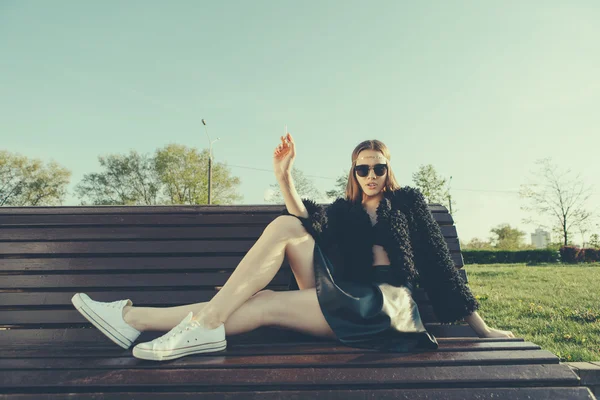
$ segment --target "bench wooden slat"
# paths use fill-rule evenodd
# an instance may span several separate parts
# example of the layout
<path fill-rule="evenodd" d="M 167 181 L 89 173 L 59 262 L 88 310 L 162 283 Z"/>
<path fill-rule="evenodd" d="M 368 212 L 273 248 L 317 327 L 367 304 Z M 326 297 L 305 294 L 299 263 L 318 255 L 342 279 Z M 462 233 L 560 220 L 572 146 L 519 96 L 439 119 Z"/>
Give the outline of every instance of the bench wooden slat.
<path fill-rule="evenodd" d="M 37 215 L 12 215 L 0 216 L 0 227 L 11 227 L 24 226 L 31 227 L 54 226 L 86 226 L 90 227 L 105 226 L 121 226 L 125 225 L 134 226 L 179 226 L 183 225 L 204 226 L 225 226 L 232 225 L 265 226 L 278 216 L 270 213 L 258 213 L 256 214 L 159 214 L 154 215 L 134 214 L 116 214 L 99 215 L 93 214 Z"/>
<path fill-rule="evenodd" d="M 0 258 L 0 272 L 50 271 L 54 272 L 69 271 L 95 271 L 140 270 L 144 271 L 151 270 L 166 270 L 170 269 L 177 270 L 214 270 L 235 269 L 244 256 L 242 253 L 238 255 L 222 256 L 205 255 L 201 256 L 167 256 L 99 257 L 71 257 L 49 258 Z M 287 262 L 282 268 L 286 265 L 289 269 Z"/>
<path fill-rule="evenodd" d="M 73 326 L 88 326 L 87 320 L 75 309 L 61 310 L 54 309 L 36 310 L 22 309 L 18 310 L 0 311 L 0 326 L 24 326 L 33 325 L 41 327 L 50 324 L 56 326 L 60 325 Z M 434 313 L 431 305 L 418 305 L 420 315 L 424 323 L 435 322 L 439 322 Z"/>
<path fill-rule="evenodd" d="M 217 272 L 194 272 L 145 274 L 141 273 L 135 274 L 113 274 L 43 275 L 30 275 L 10 276 L 0 282 L 0 289 L 12 288 L 26 289 L 33 288 L 70 288 L 80 291 L 88 287 L 102 288 L 141 287 L 191 287 L 222 286 L 227 280 L 230 275 L 229 271 L 221 273 Z M 271 285 L 287 285 L 289 281 L 291 270 L 280 270 L 271 281 Z"/>
<path fill-rule="evenodd" d="M 169 226 L 188 225 L 208 226 L 243 225 L 247 224 L 251 226 L 266 225 L 278 216 L 278 214 L 268 213 L 244 214 L 205 214 L 192 213 L 188 214 L 115 214 L 95 214 L 33 215 L 0 215 L 0 227 L 7 226 L 75 226 L 81 225 L 96 226 L 119 225 L 165 225 Z M 432 216 L 441 225 L 452 225 L 453 221 L 450 215 L 446 213 L 436 213 Z"/>
<path fill-rule="evenodd" d="M 139 227 L 135 226 L 127 226 L 117 227 L 104 226 L 95 228 L 85 227 L 40 227 L 35 229 L 27 228 L 1 228 L 0 233 L 0 241 L 74 241 L 97 240 L 163 239 L 168 238 L 172 240 L 179 239 L 238 239 L 243 238 L 256 240 L 264 230 L 264 226 L 219 226 L 215 227 L 199 226 L 164 227 L 156 226 Z"/>
<path fill-rule="evenodd" d="M 34 310 L 21 309 L 19 310 L 0 311 L 0 326 L 19 326 L 36 325 L 42 327 L 49 324 L 55 325 L 78 326 L 88 326 L 87 320 L 75 309 L 61 310 L 54 309 Z M 423 322 L 439 322 L 436 317 L 430 305 L 419 305 L 418 308 Z M 143 304 L 138 305 L 143 306 Z"/>
<path fill-rule="evenodd" d="M 26 254 L 38 255 L 43 254 L 99 254 L 159 254 L 164 253 L 173 254 L 227 253 L 245 253 L 253 246 L 256 240 L 167 240 L 145 241 L 128 241 L 124 240 L 112 241 L 66 242 L 0 242 L 0 253 L 5 255 Z M 448 239 L 448 246 L 451 251 L 460 251 L 458 239 Z"/>
<path fill-rule="evenodd" d="M 271 205 L 262 204 L 258 205 L 172 205 L 150 206 L 46 206 L 24 207 L 0 207 L 0 217 L 7 215 L 59 215 L 102 214 L 106 215 L 117 214 L 211 214 L 270 213 L 278 215 L 285 207 L 284 203 Z M 429 208 L 432 213 L 447 213 L 447 209 L 438 203 L 429 203 Z"/>
<path fill-rule="evenodd" d="M 240 369 L 218 368 L 171 369 L 167 368 L 153 369 L 119 369 L 117 374 L 114 370 L 107 371 L 82 369 L 74 370 L 35 370 L 35 379 L 31 379 L 31 370 L 4 371 L 0 376 L 0 388 L 46 388 L 59 389 L 66 386 L 72 391 L 78 388 L 88 391 L 96 389 L 136 388 L 146 390 L 153 388 L 167 387 L 209 389 L 218 386 L 224 386 L 230 389 L 237 387 L 245 389 L 256 387 L 265 388 L 315 388 L 324 386 L 343 385 L 347 388 L 364 386 L 395 387 L 450 387 L 464 385 L 479 387 L 503 386 L 508 379 L 515 385 L 534 386 L 578 386 L 578 376 L 565 364 L 527 364 L 525 365 L 487 365 L 451 367 L 428 366 L 424 367 L 417 366 L 388 368 L 374 367 L 328 367 L 312 366 L 307 368 L 281 367 L 266 370 L 262 368 L 246 368 Z"/>
<path fill-rule="evenodd" d="M 189 253 L 197 254 L 204 253 L 246 253 L 254 244 L 256 240 L 167 240 L 145 241 L 132 241 L 120 240 L 118 241 L 61 242 L 0 242 L 0 254 L 8 255 L 19 254 L 91 254 L 133 254 L 176 253 L 180 254 Z M 458 239 L 447 239 L 448 246 L 451 251 L 460 251 Z"/>
<path fill-rule="evenodd" d="M 9 242 L 20 241 L 74 241 L 97 240 L 122 240 L 163 239 L 167 238 L 171 240 L 182 239 L 246 239 L 257 240 L 266 227 L 262 226 L 180 226 L 176 227 L 166 226 L 147 226 L 143 227 L 135 226 L 101 226 L 90 229 L 90 227 L 38 227 L 34 229 L 28 228 L 13 228 L 3 227 L 0 231 L 0 242 L 5 241 Z M 457 238 L 456 228 L 452 226 L 440 226 L 442 233 L 446 238 Z"/>
<path fill-rule="evenodd" d="M 65 347 L 90 349 L 95 348 L 114 348 L 114 344 L 96 329 L 88 328 L 56 328 L 48 327 L 44 329 L 23 329 L 15 328 L 0 332 L 0 348 L 47 348 L 55 346 L 61 348 Z M 246 343 L 261 344 L 268 343 L 272 345 L 277 342 L 287 344 L 296 342 L 306 343 L 308 339 L 312 342 L 322 342 L 331 344 L 330 340 L 322 339 L 287 330 L 268 327 L 262 327 L 257 330 L 240 335 L 228 337 L 228 344 L 239 344 Z M 425 323 L 426 329 L 439 340 L 451 337 L 458 337 L 462 340 L 469 338 L 477 339 L 476 343 L 480 343 L 481 339 L 477 337 L 469 326 L 465 324 L 453 325 L 434 323 Z M 161 335 L 161 332 L 143 332 L 138 340 L 142 342 L 151 340 L 156 337 Z M 523 341 L 522 337 L 508 340 L 516 342 Z M 483 343 L 488 343 L 484 339 Z"/>
<path fill-rule="evenodd" d="M 132 290 L 120 291 L 113 290 L 109 291 L 84 291 L 93 299 L 99 301 L 112 301 L 129 298 L 137 305 L 152 306 L 162 305 L 169 306 L 187 304 L 208 301 L 215 295 L 216 291 L 211 289 L 204 289 L 200 288 L 187 290 L 161 290 L 157 288 L 138 287 Z M 72 307 L 71 298 L 77 288 L 72 289 L 58 292 L 0 292 L 0 309 L 39 306 L 39 309 L 67 307 Z M 424 289 L 418 288 L 413 291 L 412 296 L 418 304 L 424 305 L 430 302 Z M 274 286 L 270 286 L 275 290 L 287 290 Z"/>
<path fill-rule="evenodd" d="M 167 269 L 182 270 L 214 270 L 235 269 L 245 254 L 238 255 L 216 256 L 212 255 L 192 256 L 171 256 L 167 255 L 155 256 L 134 256 L 126 257 L 122 256 L 108 257 L 72 257 L 42 258 L 37 257 L 29 258 L 0 258 L 0 272 L 50 271 L 54 272 L 71 271 L 88 271 L 137 270 L 163 270 Z M 456 267 L 462 267 L 463 263 L 456 265 L 458 259 L 462 260 L 461 254 L 457 252 L 452 254 Z M 290 266 L 284 261 L 282 268 Z"/>
<path fill-rule="evenodd" d="M 111 343 L 107 343 L 103 346 L 96 346 L 82 347 L 80 341 L 77 347 L 58 339 L 44 345 L 25 347 L 8 344 L 0 349 L 0 358 L 14 359 L 35 358 L 62 358 L 66 357 L 95 358 L 131 357 L 131 350 L 125 350 Z M 333 341 L 328 340 L 306 343 L 289 341 L 284 343 L 254 344 L 235 343 L 235 339 L 233 343 L 229 343 L 226 352 L 228 356 L 248 356 L 325 354 L 385 354 L 372 349 L 364 349 L 345 346 Z M 432 357 L 438 353 L 459 352 L 467 354 L 471 357 L 477 358 L 470 354 L 475 352 L 510 351 L 515 352 L 540 350 L 540 346 L 519 338 L 443 338 L 438 338 L 439 348 L 436 352 L 423 352 L 415 354 L 414 357 Z M 194 357 L 221 357 L 221 355 L 199 354 Z M 169 363 L 185 362 L 186 358 L 182 358 Z M 403 354 L 406 359 L 413 359 L 413 355 Z M 445 358 L 445 354 L 438 357 Z M 558 358 L 554 361 L 558 363 Z"/>
<path fill-rule="evenodd" d="M 558 358 L 550 352 L 543 350 L 501 351 L 457 352 L 429 352 L 414 354 L 386 353 L 365 353 L 358 358 L 356 353 L 344 354 L 311 354 L 255 355 L 235 356 L 226 351 L 227 359 L 223 361 L 223 353 L 204 357 L 194 356 L 169 362 L 166 368 L 232 368 L 265 367 L 284 368 L 308 366 L 331 367 L 380 367 L 433 366 L 437 367 L 446 366 L 477 365 L 484 363 L 488 365 L 525 364 L 559 364 Z M 142 368 L 146 369 L 165 368 L 128 356 L 122 357 L 76 357 L 24 358 L 0 359 L 0 370 L 13 370 L 34 369 L 38 370 L 57 369 L 77 369 L 84 368 L 97 370 L 110 369 L 127 369 Z"/>
<path fill-rule="evenodd" d="M 249 391 L 241 392 L 237 391 L 201 392 L 174 392 L 170 391 L 152 392 L 110 392 L 110 394 L 98 393 L 77 393 L 76 398 L 82 400 L 97 400 L 101 399 L 124 400 L 130 400 L 134 398 L 141 398 L 149 400 L 162 400 L 166 399 L 181 400 L 195 400 L 201 397 L 204 400 L 238 399 L 243 400 L 278 400 L 282 398 L 324 400 L 360 400 L 369 399 L 388 400 L 392 399 L 447 400 L 482 399 L 486 398 L 500 400 L 594 400 L 594 396 L 587 387 L 536 387 L 508 388 L 504 387 L 484 388 L 400 389 L 380 389 L 375 387 L 368 389 L 346 389 L 338 388 L 334 390 L 293 390 Z M 0 395 L 0 400 L 18 399 L 23 400 L 40 400 L 40 394 Z M 76 394 L 70 393 L 43 394 L 43 400 L 72 400 Z"/>

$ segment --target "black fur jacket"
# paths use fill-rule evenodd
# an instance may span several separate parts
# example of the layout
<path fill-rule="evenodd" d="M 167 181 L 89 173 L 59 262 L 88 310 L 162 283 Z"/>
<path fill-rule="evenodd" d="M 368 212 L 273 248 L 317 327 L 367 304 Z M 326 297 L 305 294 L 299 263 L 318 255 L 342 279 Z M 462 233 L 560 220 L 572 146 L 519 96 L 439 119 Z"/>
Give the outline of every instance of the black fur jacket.
<path fill-rule="evenodd" d="M 387 253 L 391 263 L 395 268 L 394 273 L 404 281 L 411 284 L 418 283 L 426 291 L 438 320 L 447 323 L 458 321 L 479 308 L 479 304 L 457 271 L 440 228 L 434 219 L 420 190 L 406 186 L 392 192 L 386 192 L 377 209 L 377 222 L 385 233 L 383 246 Z M 334 279 L 358 281 L 368 281 L 373 265 L 373 243 L 372 226 L 369 216 L 360 203 L 354 204 L 347 200 L 340 198 L 327 207 L 321 206 L 308 199 L 302 200 L 309 214 L 308 218 L 299 218 L 306 229 L 313 237 L 323 252 L 332 262 L 335 269 L 332 273 Z M 285 209 L 283 215 L 291 215 Z"/>

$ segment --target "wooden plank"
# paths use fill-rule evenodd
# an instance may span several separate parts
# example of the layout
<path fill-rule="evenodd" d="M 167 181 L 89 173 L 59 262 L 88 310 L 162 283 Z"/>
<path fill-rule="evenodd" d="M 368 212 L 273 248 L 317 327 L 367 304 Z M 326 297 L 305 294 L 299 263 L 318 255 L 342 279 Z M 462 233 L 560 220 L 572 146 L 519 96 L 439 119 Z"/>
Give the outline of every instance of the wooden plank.
<path fill-rule="evenodd" d="M 26 226 L 30 227 L 47 226 L 101 226 L 140 225 L 153 226 L 157 225 L 166 226 L 192 225 L 196 226 L 209 225 L 215 226 L 238 225 L 265 226 L 279 215 L 268 213 L 244 214 L 191 214 L 184 214 L 87 214 L 42 215 L 8 215 L 0 217 L 0 227 L 7 227 Z"/>
<path fill-rule="evenodd" d="M 28 275 L 4 276 L 0 283 L 0 289 L 24 289 L 71 288 L 78 292 L 86 288 L 101 288 L 105 290 L 111 288 L 176 287 L 192 287 L 223 286 L 228 279 L 231 271 L 215 272 L 197 272 L 140 274 L 100 274 L 52 275 Z M 279 270 L 271 282 L 270 285 L 288 285 L 291 270 Z"/>
<path fill-rule="evenodd" d="M 65 328 L 25 329 L 14 328 L 6 330 L 0 330 L 0 349 L 15 348 L 48 348 L 51 342 L 52 347 L 63 348 L 67 347 L 88 349 L 95 348 L 114 348 L 115 345 L 96 329 L 88 327 L 84 328 Z M 254 345 L 264 343 L 271 345 L 277 341 L 288 344 L 296 341 L 303 342 L 327 341 L 315 337 L 288 330 L 271 327 L 262 327 L 242 335 L 228 336 L 228 344 L 250 343 Z M 444 325 L 436 323 L 425 323 L 425 328 L 439 340 L 449 338 L 463 340 L 472 339 L 476 340 L 476 346 L 483 346 L 491 340 L 478 338 L 469 325 Z M 151 340 L 161 335 L 161 332 L 143 332 L 138 340 L 142 342 Z M 516 338 L 510 339 L 506 338 L 499 341 L 506 342 L 523 342 L 523 338 Z M 500 340 L 492 340 L 494 343 Z"/>
<path fill-rule="evenodd" d="M 0 326 L 34 326 L 42 328 L 46 325 L 50 324 L 54 326 L 60 325 L 73 326 L 80 326 L 85 323 L 87 326 L 87 321 L 76 309 L 68 310 L 45 309 L 41 310 L 7 310 L 0 311 Z M 427 305 L 418 305 L 419 311 L 423 323 L 435 322 L 439 322 L 435 315 L 431 306 Z M 144 304 L 139 304 L 139 306 L 144 306 Z M 133 295 L 127 297 L 135 297 Z"/>
<path fill-rule="evenodd" d="M 160 366 L 148 363 L 130 356 L 120 357 L 73 357 L 7 358 L 0 359 L 0 370 L 91 369 L 95 370 L 112 369 L 128 369 L 141 368 L 145 369 L 198 368 L 284 368 L 308 366 L 331 367 L 390 367 L 429 366 L 500 365 L 547 364 L 559 364 L 558 358 L 549 351 L 541 350 L 525 351 L 429 352 L 402 354 L 404 353 L 369 353 L 368 357 L 359 357 L 354 353 L 322 354 L 244 355 L 234 356 L 226 352 L 225 360 L 222 353 L 211 355 L 185 357 Z"/>
<path fill-rule="evenodd" d="M 94 254 L 100 255 L 107 254 L 191 254 L 214 253 L 246 253 L 254 244 L 256 240 L 233 239 L 235 240 L 163 240 L 141 241 L 122 240 L 114 241 L 66 242 L 0 242 L 0 254 L 8 255 L 27 254 L 37 255 L 50 254 L 54 255 L 61 254 L 83 254 L 87 255 Z M 448 239 L 448 246 L 451 251 L 459 251 L 458 239 Z"/>
<path fill-rule="evenodd" d="M 201 398 L 205 400 L 219 400 L 228 399 L 251 400 L 307 399 L 322 400 L 363 400 L 367 399 L 388 400 L 441 400 L 489 399 L 504 400 L 595 400 L 588 387 L 528 387 L 510 388 L 506 387 L 484 388 L 405 389 L 381 389 L 373 387 L 368 389 L 354 389 L 326 388 L 319 390 L 281 390 L 203 392 L 200 395 L 197 391 L 189 392 L 141 392 L 79 393 L 70 393 L 66 388 L 64 393 L 41 394 L 20 394 L 0 395 L 0 400 L 38 400 L 42 398 L 46 400 L 71 400 L 75 397 L 81 400 L 99 400 L 103 399 L 122 400 L 140 399 L 153 400 L 171 399 L 176 400 L 188 400 Z"/>
<path fill-rule="evenodd" d="M 238 213 L 267 213 L 280 214 L 285 207 L 283 204 L 279 205 L 261 204 L 257 205 L 172 205 L 150 206 L 46 206 L 24 207 L 0 207 L 0 216 L 11 215 L 53 215 L 76 214 L 171 214 L 177 213 L 184 214 L 194 214 L 198 213 L 215 214 Z M 447 208 L 437 203 L 430 203 L 429 210 L 433 213 L 448 213 Z M 320 206 L 327 206 L 327 203 L 321 203 Z"/>
<path fill-rule="evenodd" d="M 35 227 L 23 228 L 5 227 L 0 230 L 0 241 L 8 242 L 25 241 L 75 241 L 98 240 L 130 240 L 167 239 L 171 240 L 186 239 L 246 239 L 257 240 L 264 230 L 264 226 L 182 226 L 178 227 L 162 226 L 112 226 L 84 227 Z"/>
<path fill-rule="evenodd" d="M 173 226 L 184 225 L 235 225 L 246 224 L 255 226 L 260 225 L 266 225 L 280 215 L 279 213 L 258 213 L 232 213 L 228 214 L 222 213 L 176 213 L 154 214 L 127 213 L 117 214 L 112 213 L 106 214 L 84 214 L 70 213 L 51 215 L 53 214 L 28 214 L 0 215 L 0 227 L 34 226 L 70 226 L 91 225 L 98 226 L 121 225 L 169 225 Z M 453 225 L 453 220 L 450 214 L 441 212 L 431 214 L 439 225 Z"/>
<path fill-rule="evenodd" d="M 345 346 L 334 341 L 327 340 L 307 342 L 297 342 L 289 340 L 287 342 L 263 344 L 257 343 L 245 344 L 234 338 L 228 339 L 227 356 L 245 356 L 327 354 L 388 354 L 370 349 L 364 349 Z M 111 343 L 102 342 L 105 346 L 99 346 L 96 342 L 86 345 L 81 342 L 76 346 L 55 339 L 51 346 L 45 345 L 23 347 L 6 345 L 0 351 L 0 358 L 13 359 L 36 358 L 94 358 L 131 357 L 131 350 L 125 350 Z M 533 343 L 506 338 L 489 339 L 471 338 L 438 338 L 439 348 L 434 352 L 424 352 L 415 354 L 430 356 L 450 352 L 454 353 L 491 352 L 499 351 L 512 352 L 535 351 L 540 350 L 539 346 Z M 209 354 L 200 354 L 193 357 L 213 357 Z M 448 358 L 452 360 L 453 356 L 439 355 L 440 359 Z M 548 363 L 559 363 L 557 359 Z"/>
<path fill-rule="evenodd" d="M 73 271 L 114 271 L 125 270 L 132 271 L 139 270 L 143 271 L 156 270 L 197 270 L 201 271 L 214 270 L 234 270 L 242 259 L 244 254 L 224 256 L 205 255 L 201 256 L 138 256 L 126 257 L 122 256 L 112 257 L 71 257 L 49 258 L 10 258 L 0 259 L 0 271 L 9 272 L 50 271 L 54 272 Z M 289 264 L 284 262 L 284 266 Z"/>
<path fill-rule="evenodd" d="M 162 305 L 168 305 L 187 304 L 208 301 L 215 295 L 216 291 L 212 289 L 166 290 L 149 289 L 144 287 L 140 287 L 135 290 L 117 291 L 85 291 L 91 298 L 98 301 L 112 301 L 129 298 L 137 305 L 155 306 Z M 62 292 L 51 292 L 47 291 L 37 292 L 0 292 L 0 309 L 27 307 L 26 308 L 60 308 L 72 307 L 71 299 L 73 290 Z M 420 305 L 428 304 L 429 300 L 424 290 L 419 288 L 413 291 L 413 298 Z M 277 286 L 273 286 L 278 290 L 287 290 Z"/>
<path fill-rule="evenodd" d="M 10 243 L 0 242 L 0 254 L 8 255 L 27 254 L 38 255 L 83 254 L 88 256 L 92 254 L 100 255 L 127 254 L 191 254 L 214 253 L 245 253 L 252 247 L 255 241 L 247 240 L 229 240 L 225 241 L 211 240 L 200 240 L 178 241 L 165 240 L 151 241 L 121 241 L 67 242 L 16 242 Z"/>
<path fill-rule="evenodd" d="M 70 391 L 78 389 L 87 391 L 110 388 L 120 390 L 133 387 L 146 390 L 157 388 L 176 387 L 180 389 L 192 388 L 206 390 L 218 386 L 244 389 L 295 388 L 312 389 L 321 388 L 325 385 L 343 385 L 347 388 L 360 388 L 366 386 L 376 386 L 380 388 L 451 387 L 460 387 L 466 385 L 473 387 L 503 387 L 508 381 L 513 386 L 577 386 L 579 382 L 576 375 L 568 366 L 561 364 L 530 364 L 526 365 L 483 365 L 454 367 L 450 366 L 402 367 L 387 368 L 377 367 L 362 368 L 346 367 L 341 368 L 312 366 L 305 368 L 276 368 L 267 370 L 260 368 L 228 369 L 224 368 L 194 369 L 177 368 L 171 369 L 128 369 L 100 371 L 87 369 L 69 370 L 36 370 L 34 380 L 30 371 L 4 371 L 0 376 L 0 389 L 30 388 L 60 390 L 68 385 Z"/>
<path fill-rule="evenodd" d="M 31 241 L 75 241 L 96 240 L 167 239 L 171 240 L 186 239 L 246 239 L 257 240 L 264 230 L 265 226 L 261 225 L 253 226 L 179 226 L 175 227 L 167 226 L 111 226 L 83 227 L 64 227 L 46 226 L 21 228 L 15 227 L 3 227 L 0 231 L 0 242 Z M 448 239 L 457 239 L 456 228 L 452 226 L 442 226 L 441 229 L 444 236 Z"/>
<path fill-rule="evenodd" d="M 71 257 L 67 256 L 42 258 L 38 257 L 8 258 L 0 258 L 0 272 L 43 271 L 55 271 L 120 270 L 150 270 L 170 268 L 179 270 L 188 269 L 192 270 L 219 269 L 234 269 L 245 255 L 241 253 L 237 255 L 213 255 L 173 256 L 164 254 L 151 256 L 113 256 L 105 255 L 101 257 L 86 256 L 78 257 Z M 460 252 L 451 253 L 456 268 L 460 268 L 464 265 Z"/>
<path fill-rule="evenodd" d="M 115 345 L 96 329 L 89 327 L 83 328 L 64 328 L 26 329 L 14 328 L 0 332 L 0 349 L 16 348 L 20 349 L 27 348 L 31 349 L 48 348 L 51 342 L 53 348 L 87 349 L 114 349 Z M 262 327 L 248 333 L 228 337 L 228 345 L 248 344 L 255 345 L 282 343 L 288 345 L 295 342 L 302 343 L 308 343 L 320 342 L 333 343 L 329 340 L 318 338 L 289 330 L 281 329 L 274 327 Z M 477 348 L 483 348 L 490 339 L 482 339 L 473 334 L 469 335 L 462 333 L 474 331 L 467 325 L 442 325 L 433 323 L 429 324 L 425 323 L 426 329 L 438 339 L 467 340 L 475 340 Z M 161 335 L 161 332 L 143 332 L 138 341 L 143 342 L 151 340 Z M 523 338 L 515 338 L 511 339 L 505 338 L 503 342 L 523 342 Z"/>

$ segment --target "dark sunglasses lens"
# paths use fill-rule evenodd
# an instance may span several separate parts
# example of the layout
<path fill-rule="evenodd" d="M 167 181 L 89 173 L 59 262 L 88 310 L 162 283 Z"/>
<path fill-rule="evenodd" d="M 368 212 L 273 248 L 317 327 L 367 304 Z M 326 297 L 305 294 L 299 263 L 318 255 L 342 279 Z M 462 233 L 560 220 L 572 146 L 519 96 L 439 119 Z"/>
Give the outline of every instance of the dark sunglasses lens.
<path fill-rule="evenodd" d="M 374 167 L 374 171 L 377 176 L 382 176 L 386 173 L 387 169 L 387 166 L 385 165 L 377 165 Z"/>
<path fill-rule="evenodd" d="M 356 172 L 358 176 L 363 177 L 367 176 L 369 171 L 369 170 L 368 166 L 364 166 L 363 165 L 359 166 L 356 166 L 355 168 L 355 172 Z"/>

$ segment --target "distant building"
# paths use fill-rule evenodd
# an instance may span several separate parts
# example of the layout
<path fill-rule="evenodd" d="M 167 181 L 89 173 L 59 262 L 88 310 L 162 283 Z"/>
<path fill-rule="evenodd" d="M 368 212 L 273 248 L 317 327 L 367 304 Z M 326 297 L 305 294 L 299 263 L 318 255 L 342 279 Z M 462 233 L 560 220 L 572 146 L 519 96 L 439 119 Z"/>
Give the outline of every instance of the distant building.
<path fill-rule="evenodd" d="M 550 233 L 542 229 L 538 228 L 537 228 L 535 232 L 531 234 L 531 241 L 534 246 L 539 249 L 544 248 L 546 248 L 550 242 Z"/>

